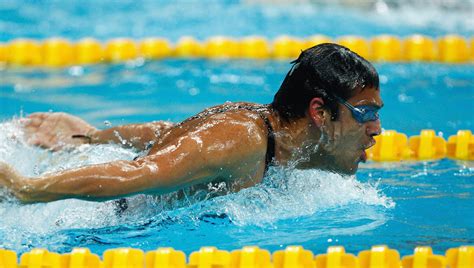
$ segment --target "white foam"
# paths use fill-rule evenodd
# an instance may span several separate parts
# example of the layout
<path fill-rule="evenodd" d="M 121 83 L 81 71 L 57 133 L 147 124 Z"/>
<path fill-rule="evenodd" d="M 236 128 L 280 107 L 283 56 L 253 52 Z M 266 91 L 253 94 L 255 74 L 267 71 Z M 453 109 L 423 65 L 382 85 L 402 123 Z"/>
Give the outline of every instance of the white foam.
<path fill-rule="evenodd" d="M 232 219 L 234 223 L 242 225 L 251 224 L 263 225 L 285 219 L 308 216 L 320 212 L 349 205 L 356 204 L 375 206 L 380 206 L 384 208 L 392 208 L 395 204 L 392 200 L 381 193 L 377 186 L 357 181 L 354 176 L 343 176 L 338 174 L 316 170 L 285 170 L 281 169 L 276 172 L 263 184 L 243 190 L 229 198 L 217 198 L 216 205 L 216 210 L 225 213 Z"/>
<path fill-rule="evenodd" d="M 102 145 L 98 146 L 82 145 L 73 150 L 56 152 L 52 152 L 28 145 L 24 140 L 24 134 L 18 120 L 14 119 L 0 124 L 0 161 L 7 162 L 24 176 L 33 177 L 43 174 L 90 164 L 94 164 L 118 160 L 131 160 L 137 154 L 132 150 L 124 149 L 116 145 Z M 64 200 L 45 204 L 21 205 L 15 202 L 6 202 L 0 203 L 0 230 L 7 230 L 13 227 L 24 232 L 40 234 L 67 228 L 95 227 L 115 224 L 113 207 L 110 202 L 99 203 L 76 200 Z M 0 196 L 5 196 L 6 192 L 3 188 Z M 11 197 L 9 201 L 13 201 Z"/>

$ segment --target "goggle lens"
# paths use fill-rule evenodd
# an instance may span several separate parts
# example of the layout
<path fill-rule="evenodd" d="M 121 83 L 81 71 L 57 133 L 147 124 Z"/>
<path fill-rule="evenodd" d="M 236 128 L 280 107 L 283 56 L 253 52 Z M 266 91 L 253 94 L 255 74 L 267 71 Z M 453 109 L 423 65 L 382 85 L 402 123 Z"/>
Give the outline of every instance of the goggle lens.
<path fill-rule="evenodd" d="M 379 108 L 378 107 L 370 106 L 358 106 L 353 108 L 355 108 L 356 109 L 351 109 L 352 114 L 355 119 L 360 123 L 363 123 L 371 121 L 375 121 L 379 119 L 379 115 L 378 112 Z"/>

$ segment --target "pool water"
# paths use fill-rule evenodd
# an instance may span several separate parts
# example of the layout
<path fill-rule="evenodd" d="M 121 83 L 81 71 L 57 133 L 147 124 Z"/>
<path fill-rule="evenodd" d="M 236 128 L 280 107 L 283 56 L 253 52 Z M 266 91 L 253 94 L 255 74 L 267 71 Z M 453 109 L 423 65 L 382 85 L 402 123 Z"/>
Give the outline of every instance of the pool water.
<path fill-rule="evenodd" d="M 112 202 L 97 203 L 74 200 L 59 201 L 48 204 L 22 205 L 11 202 L 0 204 L 0 246 L 23 252 L 32 247 L 44 247 L 61 252 L 69 251 L 72 247 L 83 246 L 99 253 L 108 248 L 130 246 L 150 250 L 158 246 L 173 246 L 189 253 L 205 245 L 213 245 L 223 249 L 232 249 L 247 245 L 256 245 L 273 250 L 292 244 L 300 244 L 316 252 L 324 251 L 327 246 L 339 244 L 354 252 L 382 242 L 407 254 L 417 245 L 429 245 L 439 251 L 474 242 L 474 168 L 472 163 L 443 160 L 434 162 L 392 163 L 366 163 L 355 177 L 344 177 L 320 171 L 276 170 L 264 184 L 233 194 L 208 200 L 204 197 L 191 197 L 187 200 L 170 202 L 145 196 L 133 197 L 132 208 L 123 215 L 117 216 Z M 208 106 L 224 102 L 243 100 L 268 104 L 289 66 L 287 62 L 274 61 L 260 62 L 222 62 L 168 60 L 168 61 L 112 66 L 100 66 L 51 72 L 41 71 L 26 74 L 10 70 L 4 71 L 6 83 L 1 88 L 3 124 L 0 133 L 0 159 L 14 165 L 22 174 L 31 176 L 72 167 L 121 159 L 133 159 L 137 152 L 114 145 L 82 146 L 72 151 L 52 153 L 25 145 L 16 117 L 36 111 L 65 111 L 82 117 L 99 127 L 153 120 L 180 121 Z M 381 114 L 384 128 L 412 135 L 424 128 L 434 128 L 446 137 L 461 129 L 472 129 L 472 66 L 416 65 L 377 64 L 382 78 L 382 96 L 386 104 Z"/>
<path fill-rule="evenodd" d="M 440 161 L 363 164 L 356 176 L 344 176 L 316 170 L 302 171 L 287 169 L 274 169 L 261 185 L 212 199 L 204 192 L 178 201 L 173 194 L 157 197 L 140 195 L 130 198 L 130 209 L 118 216 L 112 202 L 93 202 L 66 200 L 43 204 L 21 205 L 9 198 L 0 203 L 0 246 L 22 253 L 34 247 L 45 247 L 52 251 L 67 252 L 74 247 L 87 247 L 99 255 L 108 248 L 131 247 L 152 250 L 159 246 L 170 246 L 188 253 L 208 244 L 229 250 L 248 245 L 256 245 L 273 251 L 295 243 L 320 254 L 330 245 L 344 245 L 347 251 L 356 252 L 377 244 L 386 244 L 408 256 L 416 245 L 431 245 L 436 253 L 443 253 L 447 248 L 474 243 L 474 163 L 444 159 Z M 83 145 L 74 150 L 53 153 L 26 145 L 18 118 L 37 111 L 65 111 L 81 117 L 96 126 L 102 128 L 123 124 L 159 120 L 181 121 L 207 107 L 229 101 L 242 101 L 270 103 L 290 65 L 288 61 L 246 61 L 168 60 L 149 62 L 140 59 L 122 64 L 75 67 L 56 70 L 32 69 L 0 69 L 0 160 L 11 164 L 24 175 L 31 176 L 89 164 L 121 159 L 132 160 L 138 152 L 115 145 Z M 153 14 L 154 4 L 149 1 L 140 6 L 123 0 L 108 11 L 107 3 L 85 8 L 76 1 L 61 10 L 58 2 L 30 2 L 19 10 L 15 1 L 3 1 L 0 9 L 5 16 L 0 23 L 2 29 L 19 26 L 15 31 L 0 31 L 3 40 L 24 36 L 41 38 L 55 33 L 73 39 L 88 35 L 106 39 L 118 35 L 139 37 L 150 34 L 159 34 L 175 39 L 184 34 L 192 34 L 201 38 L 228 30 L 243 13 L 251 23 L 236 24 L 236 36 L 258 33 L 270 37 L 283 33 L 305 36 L 316 32 L 337 35 L 351 32 L 368 36 L 382 32 L 401 34 L 420 32 L 434 36 L 457 30 L 462 34 L 473 34 L 472 20 L 456 20 L 431 26 L 428 14 L 419 26 L 404 19 L 402 27 L 378 16 L 367 18 L 363 15 L 368 10 L 347 10 L 336 7 L 321 8 L 302 6 L 251 6 L 230 1 L 214 5 L 218 15 L 207 18 L 203 12 L 193 9 L 183 17 L 183 29 L 170 20 L 181 7 L 164 2 L 163 14 Z M 472 65 L 410 64 L 379 63 L 375 65 L 380 75 L 382 97 L 386 105 L 381 112 L 383 128 L 396 130 L 411 136 L 426 128 L 433 129 L 445 138 L 461 129 L 474 129 L 474 70 Z M 341 19 L 343 24 L 333 32 L 332 26 L 314 22 L 311 18 L 317 15 Z M 52 15 L 35 27 L 40 20 L 41 8 L 50 7 Z M 214 21 L 223 21 L 223 15 L 229 15 L 229 21 L 204 31 L 204 26 Z M 99 14 L 107 14 L 108 23 L 98 22 L 92 8 L 97 8 Z M 154 17 L 166 26 L 148 27 Z M 410 18 L 409 5 L 405 10 L 393 11 Z M 127 26 L 128 15 L 136 17 L 132 27 Z M 221 185 L 208 191 L 225 191 L 225 186 Z M 109 28 L 104 27 L 115 19 L 119 22 Z M 56 27 L 56 20 L 69 22 Z M 380 24 L 375 28 L 367 27 L 375 22 Z M 295 10 L 304 11 L 301 17 Z"/>
<path fill-rule="evenodd" d="M 281 1 L 257 0 L 210 0 L 202 1 L 190 0 L 178 2 L 166 0 L 155 1 L 147 0 L 134 1 L 130 0 L 108 0 L 83 2 L 78 0 L 72 0 L 67 3 L 57 0 L 2 0 L 0 6 L 0 42 L 18 37 L 39 38 L 54 36 L 61 36 L 75 40 L 84 37 L 90 36 L 103 40 L 124 36 L 132 38 L 140 38 L 152 36 L 162 36 L 174 41 L 185 35 L 190 35 L 202 40 L 211 36 L 220 35 L 239 37 L 250 35 L 262 35 L 268 38 L 274 38 L 279 35 L 286 34 L 302 37 L 317 34 L 323 34 L 333 37 L 350 34 L 368 37 L 381 34 L 392 34 L 402 36 L 418 33 L 433 37 L 454 33 L 469 37 L 474 33 L 473 0 L 434 1 L 428 0 L 366 0 L 362 1 L 340 0 L 318 0 L 296 3 Z M 352 5 L 343 9 L 338 3 Z"/>

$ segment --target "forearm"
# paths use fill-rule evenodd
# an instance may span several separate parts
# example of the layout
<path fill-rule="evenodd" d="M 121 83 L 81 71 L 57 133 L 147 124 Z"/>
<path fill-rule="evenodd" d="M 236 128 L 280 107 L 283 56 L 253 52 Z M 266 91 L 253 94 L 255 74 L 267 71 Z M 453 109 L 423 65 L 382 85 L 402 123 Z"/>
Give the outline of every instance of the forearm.
<path fill-rule="evenodd" d="M 169 161 L 165 160 L 160 163 L 147 160 L 141 160 L 139 161 L 117 161 L 109 163 L 82 167 L 82 168 L 67 170 L 62 172 L 46 175 L 39 178 L 21 178 L 13 187 L 9 186 L 20 201 L 25 203 L 49 202 L 63 199 L 74 198 L 91 201 L 99 201 L 110 200 L 139 193 L 152 194 L 161 194 L 171 192 L 179 189 L 187 185 L 189 186 L 201 182 L 206 182 L 217 173 L 211 170 L 202 168 L 193 172 L 178 169 L 173 165 L 169 165 Z"/>
<path fill-rule="evenodd" d="M 17 191 L 17 195 L 21 201 L 26 203 L 45 202 L 63 199 L 72 198 L 94 201 L 106 200 L 146 191 L 147 189 L 159 187 L 156 183 L 157 182 L 151 173 L 149 167 L 135 162 L 122 161 L 110 162 L 112 163 L 88 166 L 48 175 L 35 179 L 25 179 Z"/>
<path fill-rule="evenodd" d="M 88 135 L 91 143 L 100 144 L 108 143 L 112 142 L 113 143 L 120 144 L 125 147 L 132 147 L 141 150 L 145 149 L 148 144 L 156 139 L 161 133 L 161 132 L 166 130 L 172 126 L 172 124 L 167 122 L 151 122 L 153 123 L 139 124 L 133 124 L 114 127 L 108 129 L 102 130 L 95 130 L 91 131 Z"/>
<path fill-rule="evenodd" d="M 156 139 L 156 135 L 152 129 L 148 127 L 144 127 L 143 125 L 125 125 L 111 128 L 103 130 L 97 130 L 90 133 L 90 141 L 95 144 L 114 143 L 119 144 L 125 147 L 132 147 L 141 150 L 145 149 L 146 145 L 150 142 Z"/>

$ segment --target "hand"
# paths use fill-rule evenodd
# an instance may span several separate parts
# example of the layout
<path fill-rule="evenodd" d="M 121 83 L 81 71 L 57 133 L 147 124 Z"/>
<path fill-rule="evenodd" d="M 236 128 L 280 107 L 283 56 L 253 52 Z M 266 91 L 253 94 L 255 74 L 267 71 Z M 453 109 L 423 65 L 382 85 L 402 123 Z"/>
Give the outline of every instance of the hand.
<path fill-rule="evenodd" d="M 26 138 L 28 143 L 34 145 L 53 150 L 58 150 L 67 145 L 73 145 L 75 146 L 89 142 L 87 139 L 76 138 L 72 138 L 73 135 L 89 135 L 97 129 L 95 128 L 83 120 L 75 116 L 65 113 L 34 113 L 23 120 Z"/>

